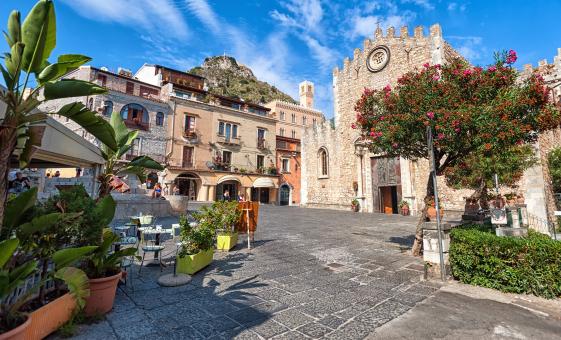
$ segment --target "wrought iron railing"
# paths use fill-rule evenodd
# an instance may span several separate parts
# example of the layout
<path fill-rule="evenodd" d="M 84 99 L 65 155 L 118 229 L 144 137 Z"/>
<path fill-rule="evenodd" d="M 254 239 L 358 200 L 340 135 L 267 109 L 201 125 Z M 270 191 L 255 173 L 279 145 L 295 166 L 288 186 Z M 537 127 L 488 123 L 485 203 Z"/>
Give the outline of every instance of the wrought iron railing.
<path fill-rule="evenodd" d="M 528 219 L 528 224 L 530 228 L 538 230 L 548 230 L 548 231 L 553 239 L 557 239 L 556 230 L 556 225 L 546 219 L 537 216 L 530 213 L 527 213 Z"/>

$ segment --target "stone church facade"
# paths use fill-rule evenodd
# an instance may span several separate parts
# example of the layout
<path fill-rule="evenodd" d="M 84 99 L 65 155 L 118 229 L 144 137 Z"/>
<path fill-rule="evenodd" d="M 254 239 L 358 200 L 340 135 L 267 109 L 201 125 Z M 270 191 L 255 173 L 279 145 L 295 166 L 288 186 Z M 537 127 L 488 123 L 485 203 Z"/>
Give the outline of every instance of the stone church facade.
<path fill-rule="evenodd" d="M 314 208 L 350 209 L 352 200 L 359 200 L 361 212 L 399 213 L 398 205 L 401 200 L 408 201 L 412 214 L 416 214 L 422 209 L 429 169 L 427 159 L 411 160 L 400 158 L 389 158 L 369 152 L 359 141 L 360 133 L 351 126 L 356 120 L 355 105 L 365 88 L 379 89 L 389 85 L 394 87 L 399 77 L 407 72 L 422 68 L 424 64 L 443 64 L 454 58 L 462 56 L 443 39 L 441 27 L 436 24 L 430 27 L 427 36 L 423 27 L 416 27 L 412 36 L 406 27 L 401 28 L 399 37 L 392 26 L 385 33 L 379 28 L 375 30 L 374 39 L 364 39 L 363 48 L 354 50 L 353 59 L 345 58 L 342 69 L 336 67 L 333 71 L 333 83 L 335 128 L 327 122 L 305 131 L 302 143 L 302 205 Z M 526 173 L 517 190 L 526 194 L 528 209 L 543 219 L 547 217 L 546 201 L 541 163 Z M 465 198 L 471 194 L 471 190 L 452 190 L 439 177 L 439 195 L 447 211 L 460 213 L 464 210 Z M 546 225 L 537 229 L 547 229 Z"/>

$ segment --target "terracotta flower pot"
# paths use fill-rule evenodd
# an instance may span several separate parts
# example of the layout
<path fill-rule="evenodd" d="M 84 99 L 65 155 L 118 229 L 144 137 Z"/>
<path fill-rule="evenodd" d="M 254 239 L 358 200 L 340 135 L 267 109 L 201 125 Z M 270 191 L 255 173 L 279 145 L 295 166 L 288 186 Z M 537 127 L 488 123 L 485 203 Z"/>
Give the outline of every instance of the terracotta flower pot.
<path fill-rule="evenodd" d="M 436 221 L 436 215 L 437 217 L 436 208 L 433 206 L 429 206 L 427 209 L 427 217 L 428 217 L 430 221 Z M 442 220 L 443 215 L 443 211 L 444 210 L 440 209 L 440 216 Z"/>
<path fill-rule="evenodd" d="M 68 293 L 30 313 L 30 317 L 31 323 L 26 331 L 26 339 L 42 339 L 46 337 L 57 330 L 71 318 L 73 313 L 76 308 L 76 301 L 73 295 Z"/>
<path fill-rule="evenodd" d="M 26 332 L 26 331 L 31 324 L 31 318 L 32 317 L 28 316 L 27 320 L 23 323 L 17 327 L 7 332 L 0 334 L 0 340 L 27 340 L 28 338 Z"/>
<path fill-rule="evenodd" d="M 85 315 L 88 316 L 103 315 L 107 313 L 112 309 L 115 297 L 118 282 L 122 275 L 122 271 L 117 274 L 109 277 L 97 279 L 89 279 L 90 295 L 86 302 L 84 310 Z"/>

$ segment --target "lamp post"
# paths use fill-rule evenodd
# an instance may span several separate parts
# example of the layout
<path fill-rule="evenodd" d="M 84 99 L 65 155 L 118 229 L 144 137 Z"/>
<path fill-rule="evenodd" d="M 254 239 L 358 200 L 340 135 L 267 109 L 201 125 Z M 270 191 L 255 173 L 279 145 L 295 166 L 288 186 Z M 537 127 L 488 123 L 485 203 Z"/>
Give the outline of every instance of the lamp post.
<path fill-rule="evenodd" d="M 446 276 L 446 268 L 444 262 L 443 244 L 442 235 L 442 229 L 440 217 L 440 211 L 438 195 L 437 178 L 436 170 L 437 171 L 435 158 L 434 155 L 434 150 L 432 129 L 429 125 L 427 128 L 427 142 L 429 155 L 429 159 L 431 170 L 431 175 L 433 180 L 435 205 L 436 213 L 437 229 L 439 248 L 440 269 L 441 273 L 441 280 L 445 282 Z"/>
<path fill-rule="evenodd" d="M 363 159 L 366 154 L 367 150 L 364 146 L 359 144 L 355 144 L 355 155 L 359 156 L 360 166 L 360 187 L 361 191 L 360 191 L 362 196 L 364 195 L 364 191 L 363 170 Z M 361 204 L 363 203 L 362 201 Z"/>

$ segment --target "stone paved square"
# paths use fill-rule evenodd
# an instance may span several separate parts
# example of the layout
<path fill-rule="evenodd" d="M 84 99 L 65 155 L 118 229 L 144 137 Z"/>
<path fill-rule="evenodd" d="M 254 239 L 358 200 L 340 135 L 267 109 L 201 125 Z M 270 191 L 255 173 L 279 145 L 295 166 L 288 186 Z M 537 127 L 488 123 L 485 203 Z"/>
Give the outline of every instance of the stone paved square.
<path fill-rule="evenodd" d="M 132 285 L 119 288 L 114 311 L 105 318 L 110 322 L 81 327 L 81 338 L 170 338 L 301 338 L 305 336 L 319 338 L 349 333 L 349 338 L 372 333 L 378 325 L 404 313 L 413 305 L 434 293 L 435 288 L 417 285 L 422 274 L 411 265 L 422 265 L 421 261 L 402 253 L 401 245 L 391 242 L 393 236 L 405 237 L 411 234 L 414 227 L 414 219 L 408 217 L 364 214 L 289 207 L 261 206 L 259 224 L 253 249 L 247 251 L 243 236 L 233 251 L 226 253 L 217 252 L 211 265 L 193 276 L 189 284 L 181 287 L 165 288 L 157 285 L 156 280 L 161 274 L 158 268 L 144 267 L 140 276 L 134 268 Z M 172 245 L 167 243 L 164 257 L 174 257 Z M 166 268 L 163 274 L 171 272 L 172 268 Z M 392 306 L 401 307 L 394 310 L 387 310 Z M 391 304 L 383 302 L 393 297 Z M 173 218 L 162 222 L 174 223 Z"/>

